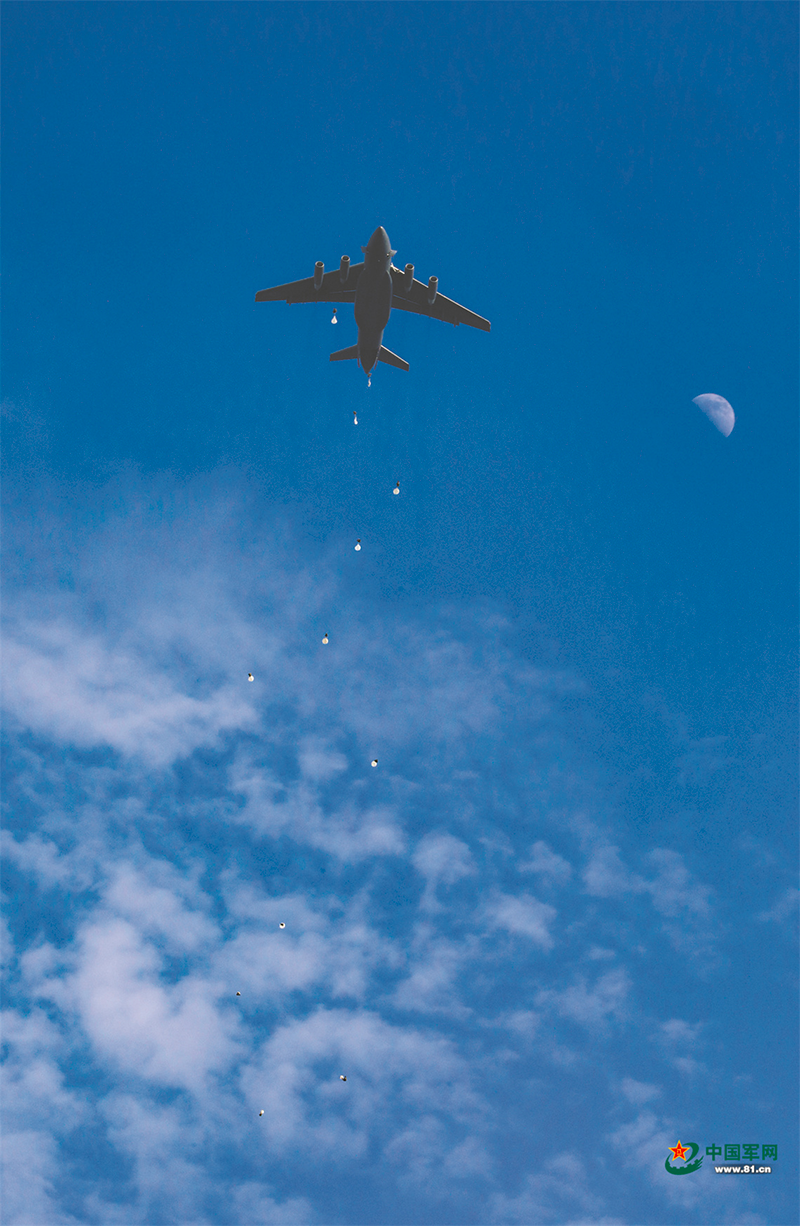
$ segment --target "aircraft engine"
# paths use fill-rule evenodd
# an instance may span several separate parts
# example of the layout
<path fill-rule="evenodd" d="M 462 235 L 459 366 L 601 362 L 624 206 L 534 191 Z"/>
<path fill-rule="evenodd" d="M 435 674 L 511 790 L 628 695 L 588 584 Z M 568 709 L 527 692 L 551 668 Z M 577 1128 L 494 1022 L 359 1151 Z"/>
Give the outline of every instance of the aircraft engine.
<path fill-rule="evenodd" d="M 432 275 L 429 279 L 427 299 L 429 305 L 433 305 L 437 296 L 438 288 L 438 277 Z"/>
<path fill-rule="evenodd" d="M 346 255 L 342 255 L 340 262 L 340 283 L 344 285 L 347 281 L 349 275 L 350 257 Z"/>
<path fill-rule="evenodd" d="M 320 261 L 315 262 L 314 281 L 314 286 L 315 290 L 319 290 L 321 288 L 324 274 L 324 263 Z"/>
<path fill-rule="evenodd" d="M 405 292 L 410 292 L 414 278 L 414 265 L 411 263 L 407 263 L 405 267 L 402 287 Z"/>

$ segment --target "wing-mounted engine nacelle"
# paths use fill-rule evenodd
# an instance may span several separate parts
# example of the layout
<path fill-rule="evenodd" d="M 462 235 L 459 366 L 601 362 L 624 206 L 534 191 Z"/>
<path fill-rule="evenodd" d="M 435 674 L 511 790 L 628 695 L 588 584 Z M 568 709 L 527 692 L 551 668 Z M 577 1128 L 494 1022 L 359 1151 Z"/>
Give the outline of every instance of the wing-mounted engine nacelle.
<path fill-rule="evenodd" d="M 402 284 L 402 289 L 406 292 L 410 292 L 411 290 L 414 278 L 414 265 L 411 263 L 407 263 L 404 270 L 404 276 Z"/>
<path fill-rule="evenodd" d="M 438 277 L 433 275 L 429 277 L 427 299 L 429 305 L 433 305 L 437 296 L 438 288 Z"/>
<path fill-rule="evenodd" d="M 324 274 L 324 263 L 320 261 L 315 262 L 314 279 L 314 286 L 315 290 L 319 290 L 321 288 Z"/>
<path fill-rule="evenodd" d="M 350 257 L 346 255 L 342 255 L 340 262 L 340 284 L 346 284 L 349 274 L 350 262 Z"/>

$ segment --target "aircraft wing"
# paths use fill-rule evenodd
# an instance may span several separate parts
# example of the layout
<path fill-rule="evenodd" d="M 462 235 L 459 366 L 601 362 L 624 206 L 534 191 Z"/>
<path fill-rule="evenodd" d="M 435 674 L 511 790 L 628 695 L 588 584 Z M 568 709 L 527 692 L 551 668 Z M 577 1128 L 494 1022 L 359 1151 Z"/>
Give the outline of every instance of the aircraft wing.
<path fill-rule="evenodd" d="M 314 289 L 314 276 L 260 291 L 255 296 L 255 302 L 272 301 L 285 301 L 290 304 L 320 301 L 332 303 L 354 303 L 356 286 L 364 264 L 362 262 L 350 266 L 346 282 L 342 284 L 338 267 L 324 274 L 320 290 Z"/>
<path fill-rule="evenodd" d="M 428 302 L 428 287 L 414 278 L 411 289 L 407 291 L 403 288 L 405 275 L 403 271 L 392 266 L 393 290 L 392 307 L 432 317 L 457 326 L 462 323 L 489 332 L 491 327 L 490 322 L 438 292 L 432 306 Z"/>

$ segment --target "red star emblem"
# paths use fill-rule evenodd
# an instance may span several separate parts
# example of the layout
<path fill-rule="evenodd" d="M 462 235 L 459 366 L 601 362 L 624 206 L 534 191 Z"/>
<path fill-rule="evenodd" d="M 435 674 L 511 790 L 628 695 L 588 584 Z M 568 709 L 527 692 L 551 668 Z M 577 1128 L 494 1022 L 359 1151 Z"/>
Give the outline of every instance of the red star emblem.
<path fill-rule="evenodd" d="M 673 1160 L 680 1160 L 685 1161 L 689 1151 L 688 1148 L 683 1146 L 679 1139 L 675 1147 L 668 1147 L 673 1155 Z"/>

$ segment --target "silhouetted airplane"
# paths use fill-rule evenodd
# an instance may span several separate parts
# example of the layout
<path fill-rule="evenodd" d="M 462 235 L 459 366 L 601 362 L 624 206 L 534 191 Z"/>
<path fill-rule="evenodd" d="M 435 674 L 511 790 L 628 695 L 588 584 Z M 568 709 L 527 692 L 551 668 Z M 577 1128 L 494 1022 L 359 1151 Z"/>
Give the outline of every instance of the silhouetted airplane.
<path fill-rule="evenodd" d="M 329 355 L 331 361 L 357 359 L 368 377 L 379 361 L 406 370 L 410 364 L 382 346 L 383 335 L 392 307 L 428 316 L 457 325 L 462 323 L 489 332 L 490 322 L 438 293 L 438 278 L 431 275 L 427 286 L 414 279 L 414 264 L 407 264 L 403 272 L 390 263 L 394 252 L 384 227 L 378 226 L 366 246 L 361 248 L 365 258 L 361 264 L 351 265 L 348 255 L 341 256 L 340 269 L 325 274 L 323 261 L 316 261 L 314 276 L 258 292 L 255 297 L 255 302 L 284 300 L 289 304 L 320 301 L 331 303 L 354 303 L 358 335 L 357 344 Z"/>

